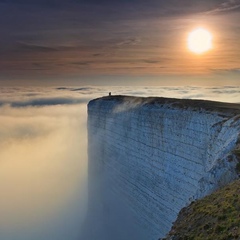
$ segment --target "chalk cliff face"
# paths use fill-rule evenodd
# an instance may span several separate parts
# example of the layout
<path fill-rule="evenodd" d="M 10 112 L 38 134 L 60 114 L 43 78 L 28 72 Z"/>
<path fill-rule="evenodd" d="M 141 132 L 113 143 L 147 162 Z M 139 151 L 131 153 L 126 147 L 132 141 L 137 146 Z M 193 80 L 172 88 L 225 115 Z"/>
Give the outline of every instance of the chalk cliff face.
<path fill-rule="evenodd" d="M 180 210 L 192 201 L 208 194 L 238 177 L 236 170 L 237 159 L 233 151 L 240 143 L 240 105 L 201 101 L 158 98 L 141 98 L 121 96 L 110 96 L 91 101 L 88 106 L 89 168 L 89 208 L 106 216 L 115 213 L 109 218 L 114 225 L 113 215 L 118 217 L 118 210 L 114 201 L 119 202 L 126 205 L 128 210 L 136 223 L 144 232 L 143 239 L 154 240 L 164 236 L 170 229 Z M 130 235 L 128 239 L 134 239 Z M 117 219 L 116 223 L 120 224 Z"/>

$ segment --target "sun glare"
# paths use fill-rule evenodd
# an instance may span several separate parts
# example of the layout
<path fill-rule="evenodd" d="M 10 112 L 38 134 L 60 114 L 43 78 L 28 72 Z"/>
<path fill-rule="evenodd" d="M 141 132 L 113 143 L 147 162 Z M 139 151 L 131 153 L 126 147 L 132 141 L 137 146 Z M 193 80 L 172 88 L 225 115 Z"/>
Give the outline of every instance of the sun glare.
<path fill-rule="evenodd" d="M 188 47 L 190 51 L 197 54 L 201 54 L 205 52 L 206 52 L 212 48 L 212 34 L 208 31 L 202 28 L 198 28 L 189 33 L 188 40 Z"/>

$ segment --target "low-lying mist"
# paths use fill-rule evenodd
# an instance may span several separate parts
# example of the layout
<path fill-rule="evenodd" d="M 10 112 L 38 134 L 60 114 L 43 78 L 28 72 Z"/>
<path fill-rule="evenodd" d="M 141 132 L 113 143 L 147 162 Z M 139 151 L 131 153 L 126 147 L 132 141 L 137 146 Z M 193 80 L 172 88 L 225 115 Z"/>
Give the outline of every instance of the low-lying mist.
<path fill-rule="evenodd" d="M 240 102 L 240 87 L 229 87 L 224 88 L 176 87 L 85 87 L 76 88 L 70 87 L 46 88 L 1 88 L 0 107 L 0 190 L 1 194 L 0 203 L 0 239 L 9 240 L 94 240 L 81 238 L 81 226 L 85 221 L 88 206 L 87 187 L 87 131 L 86 127 L 87 117 L 87 102 L 91 99 L 105 95 L 112 90 L 112 94 L 122 94 L 142 96 L 155 96 L 204 99 L 231 102 Z M 110 240 L 118 230 L 118 240 L 126 240 L 126 232 L 121 234 L 122 228 L 105 225 L 103 229 L 107 232 L 102 234 L 103 238 L 98 240 Z M 98 222 L 107 222 L 107 219 L 97 219 Z M 111 204 L 119 205 L 113 199 Z M 117 216 L 121 225 L 121 216 Z M 95 223 L 87 222 L 90 226 L 95 224 Z M 115 219 L 112 223 L 119 221 Z M 113 212 L 112 217 L 116 217 Z M 125 226 L 130 225 L 125 222 Z"/>
<path fill-rule="evenodd" d="M 77 105 L 75 106 L 50 106 L 37 108 L 33 107 L 19 108 L 15 109 L 11 107 L 7 106 L 1 108 L 0 127 L 0 190 L 1 194 L 0 203 L 0 239 L 10 240 L 51 239 L 78 239 L 80 226 L 86 211 L 87 194 L 86 189 L 87 165 L 87 155 L 86 150 L 87 142 L 85 120 L 86 110 L 84 105 Z"/>

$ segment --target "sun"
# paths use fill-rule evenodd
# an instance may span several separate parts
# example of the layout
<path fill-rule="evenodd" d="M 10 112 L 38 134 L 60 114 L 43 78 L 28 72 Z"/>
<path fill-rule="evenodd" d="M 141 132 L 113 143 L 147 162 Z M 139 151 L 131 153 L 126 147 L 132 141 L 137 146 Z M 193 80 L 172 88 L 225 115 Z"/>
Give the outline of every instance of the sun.
<path fill-rule="evenodd" d="M 188 47 L 191 52 L 198 54 L 202 54 L 208 51 L 212 48 L 212 38 L 213 40 L 212 34 L 207 30 L 202 28 L 198 28 L 189 33 L 188 38 Z"/>

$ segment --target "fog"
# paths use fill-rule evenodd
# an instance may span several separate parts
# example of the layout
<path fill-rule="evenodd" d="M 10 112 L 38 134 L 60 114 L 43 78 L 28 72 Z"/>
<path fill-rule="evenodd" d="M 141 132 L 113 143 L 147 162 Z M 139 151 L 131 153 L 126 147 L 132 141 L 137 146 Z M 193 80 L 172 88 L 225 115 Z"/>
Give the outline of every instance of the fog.
<path fill-rule="evenodd" d="M 86 203 L 86 179 L 87 167 L 85 117 L 85 106 L 65 106 L 45 107 L 37 108 L 31 107 L 16 109 L 7 106 L 1 108 L 0 129 L 0 189 L 1 193 L 0 204 L 0 239 L 72 239 L 77 239 L 76 237 L 79 233 L 79 227 L 82 221 L 86 208 L 80 208 Z"/>
<path fill-rule="evenodd" d="M 107 95 L 110 90 L 113 94 L 121 94 L 141 96 L 156 96 L 203 99 L 240 103 L 240 88 L 231 86 L 206 88 L 189 86 L 183 87 L 93 87 L 89 86 L 76 88 L 59 86 L 54 88 L 1 88 L 0 107 L 0 190 L 1 194 L 0 203 L 0 239 L 9 240 L 79 240 L 81 235 L 81 226 L 85 219 L 88 207 L 87 188 L 87 131 L 86 127 L 87 117 L 87 103 L 90 99 Z M 110 227 L 105 226 L 105 230 L 110 232 Z M 109 237 L 112 234 L 104 234 Z M 105 238 L 97 240 L 109 240 Z M 113 199 L 112 204 L 116 204 Z M 93 240 L 85 239 L 80 240 Z"/>

